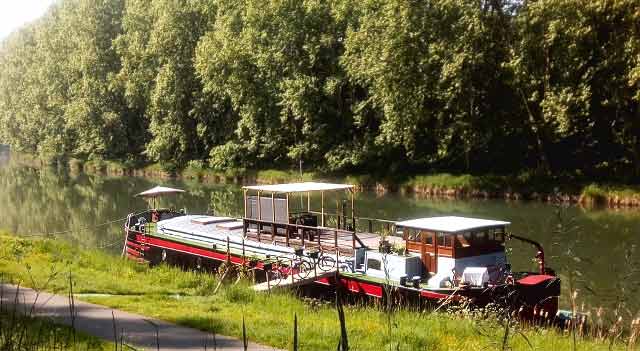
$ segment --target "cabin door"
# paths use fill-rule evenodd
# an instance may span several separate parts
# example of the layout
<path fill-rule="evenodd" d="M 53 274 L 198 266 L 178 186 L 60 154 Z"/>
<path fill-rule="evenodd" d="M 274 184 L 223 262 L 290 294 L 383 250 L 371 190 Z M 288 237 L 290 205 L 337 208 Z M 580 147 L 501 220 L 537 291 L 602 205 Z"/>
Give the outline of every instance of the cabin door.
<path fill-rule="evenodd" d="M 435 254 L 432 252 L 425 252 L 422 256 L 422 261 L 425 268 L 425 271 L 434 274 L 437 272 L 437 260 Z"/>
<path fill-rule="evenodd" d="M 434 234 L 426 231 L 422 231 L 420 237 L 421 235 L 421 257 L 425 272 L 436 274 L 437 270 L 437 245 L 433 245 L 433 239 Z"/>

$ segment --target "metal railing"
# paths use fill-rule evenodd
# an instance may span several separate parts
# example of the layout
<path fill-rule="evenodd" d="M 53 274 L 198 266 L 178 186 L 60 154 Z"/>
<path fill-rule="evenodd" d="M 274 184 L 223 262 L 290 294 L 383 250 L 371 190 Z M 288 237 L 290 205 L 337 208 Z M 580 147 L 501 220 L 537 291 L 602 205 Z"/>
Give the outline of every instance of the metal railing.
<path fill-rule="evenodd" d="M 292 242 L 300 242 L 301 246 L 317 244 L 320 249 L 327 244 L 332 243 L 334 248 L 348 248 L 353 250 L 359 248 L 366 248 L 367 246 L 358 236 L 356 232 L 350 230 L 317 226 L 310 226 L 294 223 L 286 223 L 255 219 L 251 218 L 243 218 L 244 228 L 244 235 L 250 234 L 255 228 L 258 241 L 262 241 L 262 234 L 270 235 L 270 240 L 274 241 L 278 238 L 283 238 L 287 247 L 291 246 Z M 351 245 L 344 245 L 347 241 Z"/>
<path fill-rule="evenodd" d="M 348 216 L 335 213 L 325 212 L 324 213 L 312 210 L 307 212 L 320 216 L 324 216 L 326 220 L 320 222 L 336 224 L 336 228 L 344 228 L 348 225 L 355 224 L 355 228 L 352 229 L 357 232 L 365 232 L 364 228 L 366 228 L 366 232 L 374 234 L 385 235 L 391 234 L 395 232 L 395 221 L 383 219 L 357 216 L 355 218 Z"/>

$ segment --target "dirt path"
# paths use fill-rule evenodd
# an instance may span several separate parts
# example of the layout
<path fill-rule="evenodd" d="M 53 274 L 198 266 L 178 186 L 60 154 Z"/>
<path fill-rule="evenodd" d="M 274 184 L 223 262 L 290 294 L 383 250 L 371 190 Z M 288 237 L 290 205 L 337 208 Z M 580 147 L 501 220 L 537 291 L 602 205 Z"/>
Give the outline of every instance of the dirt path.
<path fill-rule="evenodd" d="M 76 318 L 74 322 L 76 329 L 88 334 L 110 341 L 114 341 L 114 330 L 112 312 L 116 320 L 116 328 L 118 335 L 124 335 L 124 341 L 129 345 L 150 350 L 156 350 L 156 340 L 159 341 L 160 350 L 205 350 L 205 344 L 209 350 L 214 350 L 214 335 L 209 333 L 134 314 L 76 300 L 75 305 Z M 51 317 L 61 324 L 71 325 L 69 302 L 68 297 L 43 292 L 39 294 L 34 290 L 7 284 L 0 284 L 3 308 L 16 305 L 20 311 L 26 314 L 34 307 L 34 315 Z M 215 335 L 215 349 L 229 351 L 244 350 L 242 340 L 220 335 Z M 277 349 L 256 344 L 250 343 L 247 349 L 252 351 L 273 350 Z M 147 321 L 151 321 L 158 326 L 158 340 L 154 327 Z"/>

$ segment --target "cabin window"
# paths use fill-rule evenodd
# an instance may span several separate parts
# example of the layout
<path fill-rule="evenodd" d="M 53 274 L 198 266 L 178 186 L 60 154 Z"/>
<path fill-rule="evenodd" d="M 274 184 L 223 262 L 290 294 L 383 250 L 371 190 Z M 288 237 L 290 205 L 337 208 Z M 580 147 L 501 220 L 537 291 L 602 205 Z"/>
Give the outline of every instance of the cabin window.
<path fill-rule="evenodd" d="M 469 233 L 465 233 L 463 234 L 457 234 L 457 239 L 456 241 L 457 245 L 455 246 L 460 247 L 469 247 L 471 246 L 470 242 L 471 238 L 471 234 Z"/>
<path fill-rule="evenodd" d="M 493 229 L 490 231 L 492 234 L 491 236 L 492 240 L 496 241 L 499 243 L 503 243 L 505 239 L 504 231 L 503 228 L 495 228 L 497 229 Z"/>
<path fill-rule="evenodd" d="M 453 236 L 451 235 L 447 235 L 443 233 L 438 233 L 437 236 L 438 244 L 439 246 L 448 247 L 452 247 Z"/>
<path fill-rule="evenodd" d="M 367 269 L 379 270 L 383 270 L 381 268 L 381 261 L 376 259 L 368 258 L 367 263 Z"/>
<path fill-rule="evenodd" d="M 407 232 L 407 240 L 417 242 L 421 241 L 420 240 L 419 232 L 415 230 L 406 229 L 405 231 Z"/>
<path fill-rule="evenodd" d="M 425 244 L 428 245 L 433 245 L 433 233 L 425 231 L 422 231 L 421 234 L 425 239 L 424 240 Z"/>

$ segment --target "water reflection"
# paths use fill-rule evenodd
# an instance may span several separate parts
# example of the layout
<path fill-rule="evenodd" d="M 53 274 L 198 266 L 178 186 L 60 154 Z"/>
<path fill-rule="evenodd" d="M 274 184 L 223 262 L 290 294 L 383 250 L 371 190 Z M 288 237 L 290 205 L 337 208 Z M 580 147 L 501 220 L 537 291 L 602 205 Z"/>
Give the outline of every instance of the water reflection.
<path fill-rule="evenodd" d="M 548 265 L 556 269 L 563 279 L 564 297 L 570 279 L 591 306 L 602 305 L 612 307 L 623 299 L 631 309 L 640 307 L 640 300 L 638 296 L 640 257 L 637 247 L 639 243 L 640 215 L 638 210 L 587 210 L 577 207 L 560 207 L 534 202 L 509 202 L 489 200 L 444 200 L 422 199 L 394 194 L 382 196 L 370 193 L 360 193 L 357 198 L 358 213 L 363 216 L 392 219 L 402 219 L 438 215 L 463 215 L 512 221 L 511 232 L 540 241 L 547 250 Z M 26 235 L 62 232 L 57 236 L 91 247 L 111 246 L 107 250 L 117 253 L 121 249 L 122 221 L 106 225 L 100 224 L 124 217 L 129 213 L 147 208 L 147 202 L 133 195 L 159 184 L 186 189 L 189 193 L 160 199 L 160 206 L 186 209 L 188 213 L 213 213 L 227 215 L 240 215 L 242 211 L 242 191 L 238 185 L 205 185 L 195 182 L 152 180 L 130 177 L 101 177 L 38 169 L 29 166 L 0 166 L 0 230 Z M 536 269 L 532 258 L 535 253 L 533 248 L 518 242 L 510 242 L 512 263 L 515 269 Z"/>

